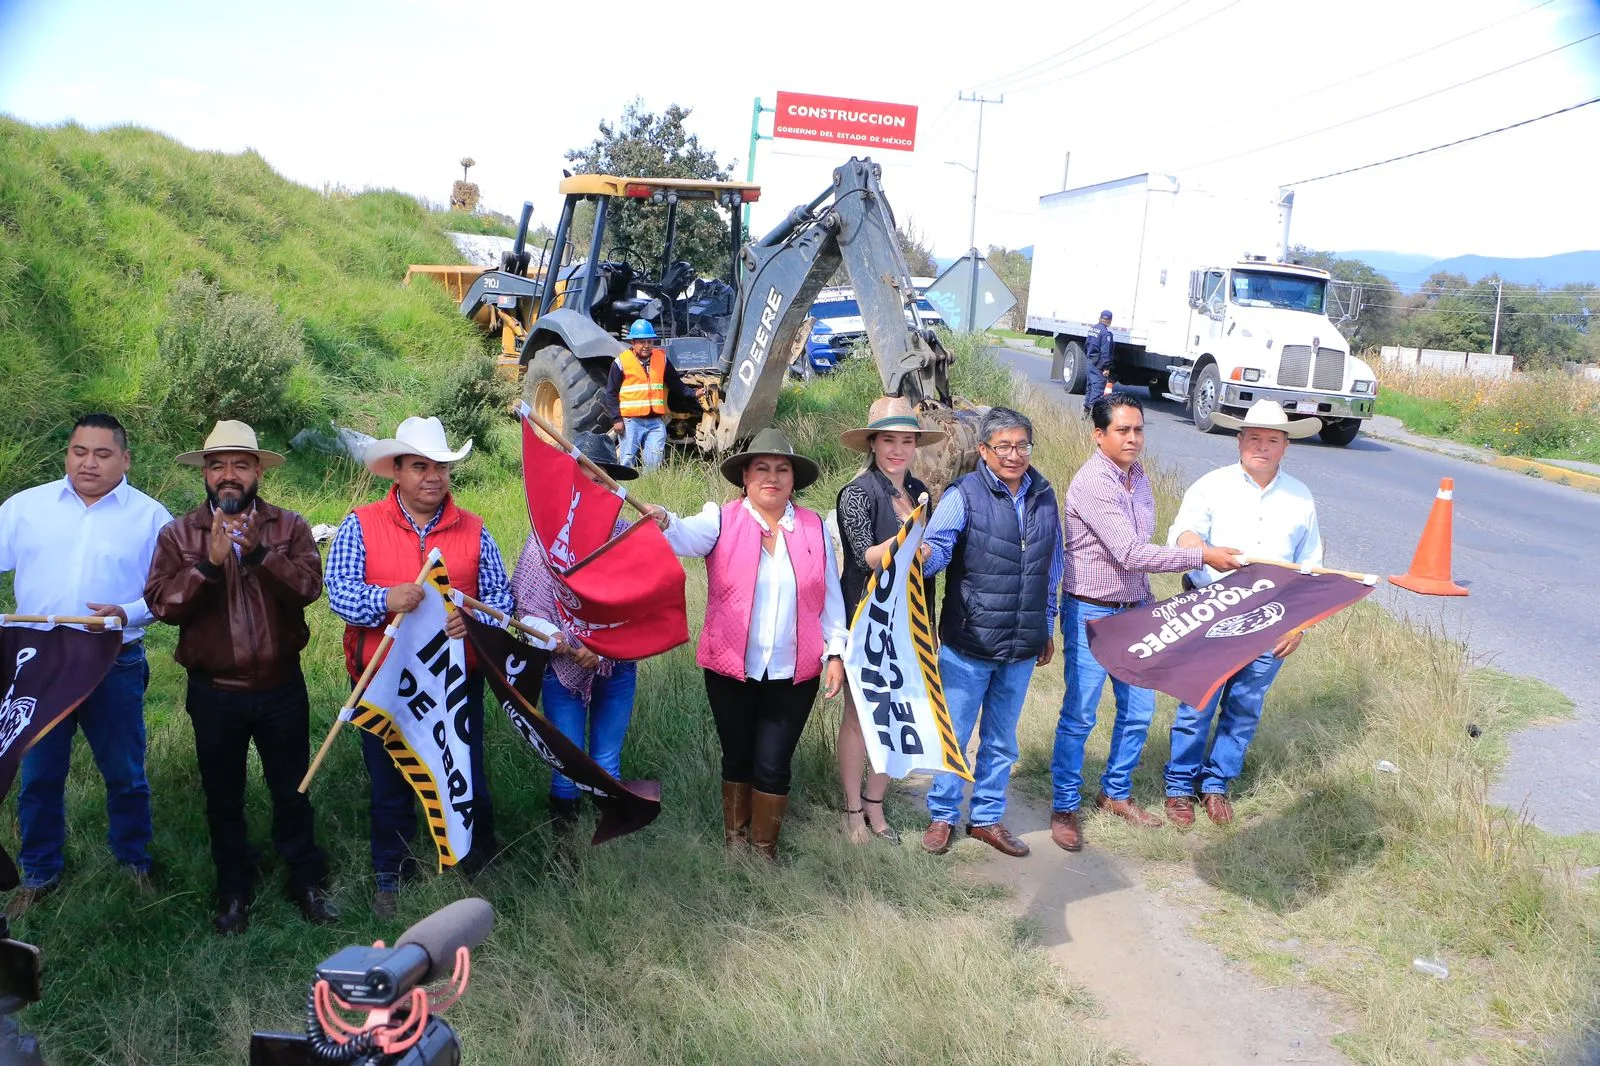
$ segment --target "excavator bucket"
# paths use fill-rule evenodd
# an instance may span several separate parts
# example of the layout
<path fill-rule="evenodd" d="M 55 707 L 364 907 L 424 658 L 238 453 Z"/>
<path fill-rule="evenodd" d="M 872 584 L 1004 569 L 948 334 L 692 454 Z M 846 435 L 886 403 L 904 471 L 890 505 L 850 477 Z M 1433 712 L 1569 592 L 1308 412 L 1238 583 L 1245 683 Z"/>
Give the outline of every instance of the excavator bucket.
<path fill-rule="evenodd" d="M 423 278 L 442 286 L 454 302 L 459 305 L 464 298 L 469 287 L 487 268 L 479 265 L 459 264 L 414 265 L 408 267 L 404 282 L 408 286 L 417 278 Z M 493 307 L 483 306 L 478 309 L 472 320 L 487 332 L 495 327 Z"/>

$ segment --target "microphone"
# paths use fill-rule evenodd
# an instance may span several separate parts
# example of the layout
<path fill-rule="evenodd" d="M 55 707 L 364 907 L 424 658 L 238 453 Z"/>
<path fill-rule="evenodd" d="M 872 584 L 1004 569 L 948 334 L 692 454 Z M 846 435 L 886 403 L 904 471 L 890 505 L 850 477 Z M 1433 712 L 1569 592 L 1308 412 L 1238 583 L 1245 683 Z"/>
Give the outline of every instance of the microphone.
<path fill-rule="evenodd" d="M 427 955 L 428 965 L 417 983 L 427 984 L 449 977 L 454 969 L 456 955 L 459 948 L 475 949 L 484 941 L 492 930 L 494 914 L 491 904 L 480 898 L 467 898 L 448 905 L 419 921 L 403 932 L 394 944 L 397 949 L 409 947 L 419 948 Z"/>

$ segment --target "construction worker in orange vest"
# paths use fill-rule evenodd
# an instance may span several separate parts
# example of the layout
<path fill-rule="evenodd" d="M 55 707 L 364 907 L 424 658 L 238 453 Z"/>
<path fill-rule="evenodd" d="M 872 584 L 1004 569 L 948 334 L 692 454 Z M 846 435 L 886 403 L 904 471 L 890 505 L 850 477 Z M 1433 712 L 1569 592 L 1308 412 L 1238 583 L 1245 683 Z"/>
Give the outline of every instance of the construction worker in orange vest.
<path fill-rule="evenodd" d="M 614 432 L 621 435 L 620 459 L 623 465 L 638 468 L 641 450 L 644 470 L 654 470 L 662 463 L 667 438 L 668 394 L 692 403 L 701 392 L 685 385 L 661 348 L 654 345 L 657 335 L 652 325 L 642 318 L 633 322 L 628 331 L 629 347 L 620 352 L 609 373 L 607 397 Z"/>

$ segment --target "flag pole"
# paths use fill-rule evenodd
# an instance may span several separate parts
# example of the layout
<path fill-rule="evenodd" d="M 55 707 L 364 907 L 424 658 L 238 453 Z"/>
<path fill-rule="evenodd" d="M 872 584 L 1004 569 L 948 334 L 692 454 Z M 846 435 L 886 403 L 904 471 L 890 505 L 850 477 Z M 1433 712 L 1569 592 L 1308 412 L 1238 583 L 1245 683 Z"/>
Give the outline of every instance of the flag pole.
<path fill-rule="evenodd" d="M 408 612 L 400 611 L 395 614 L 352 692 L 336 716 L 324 741 L 299 785 L 297 790 L 302 794 L 306 792 L 313 777 L 331 749 L 333 741 L 349 710 L 355 707 L 379 666 L 394 638 L 394 630 Z M 413 583 L 421 587 L 432 566 L 431 557 L 425 564 Z"/>
<path fill-rule="evenodd" d="M 460 590 L 452 588 L 452 593 L 459 597 L 462 605 L 469 609 L 487 614 L 501 622 L 521 632 L 539 639 L 541 642 L 550 639 L 547 635 L 511 616 L 466 594 Z"/>
<path fill-rule="evenodd" d="M 1250 557 L 1240 554 L 1241 564 L 1253 564 L 1268 565 L 1308 573 L 1341 576 L 1370 585 L 1375 585 L 1379 579 L 1378 575 L 1361 573 L 1353 571 L 1315 566 L 1308 566 L 1284 560 Z"/>
<path fill-rule="evenodd" d="M 99 626 L 111 629 L 123 629 L 121 621 L 117 616 L 83 616 L 16 614 L 0 614 L 0 625 L 27 624 L 78 625 Z"/>
<path fill-rule="evenodd" d="M 628 493 L 605 471 L 570 443 L 557 429 L 544 420 L 525 403 L 518 403 L 517 411 L 553 440 L 558 445 L 575 458 L 583 468 L 611 490 L 624 498 L 639 514 L 654 517 L 645 506 L 636 500 Z"/>

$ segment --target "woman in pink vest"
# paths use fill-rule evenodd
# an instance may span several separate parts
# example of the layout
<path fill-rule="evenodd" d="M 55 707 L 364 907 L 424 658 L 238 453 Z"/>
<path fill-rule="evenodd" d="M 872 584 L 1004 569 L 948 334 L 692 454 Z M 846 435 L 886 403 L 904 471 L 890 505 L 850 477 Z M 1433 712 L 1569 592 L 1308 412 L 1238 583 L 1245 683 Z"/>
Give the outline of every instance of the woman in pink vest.
<path fill-rule="evenodd" d="M 844 683 L 842 656 L 847 634 L 839 577 L 832 548 L 819 515 L 792 503 L 793 494 L 815 482 L 819 471 L 813 460 L 797 455 L 781 430 L 765 429 L 744 450 L 721 463 L 723 477 L 742 490 L 741 497 L 721 507 L 708 503 L 700 513 L 684 519 L 654 507 L 668 541 L 680 556 L 705 557 L 708 576 L 707 615 L 699 639 L 697 661 L 704 668 L 708 699 L 721 742 L 725 839 L 730 848 L 747 841 L 766 857 L 773 858 L 788 798 L 792 758 L 825 675 L 825 696 L 837 697 Z"/>

